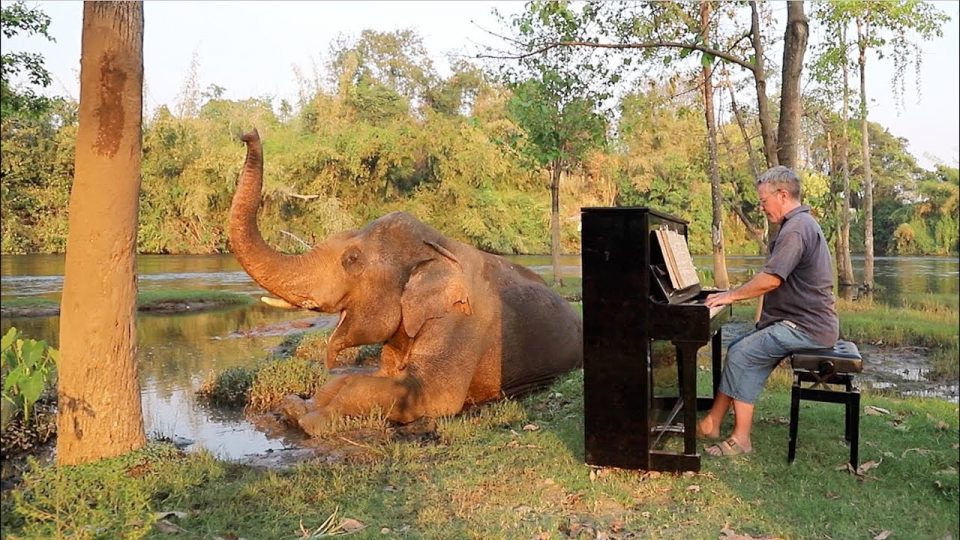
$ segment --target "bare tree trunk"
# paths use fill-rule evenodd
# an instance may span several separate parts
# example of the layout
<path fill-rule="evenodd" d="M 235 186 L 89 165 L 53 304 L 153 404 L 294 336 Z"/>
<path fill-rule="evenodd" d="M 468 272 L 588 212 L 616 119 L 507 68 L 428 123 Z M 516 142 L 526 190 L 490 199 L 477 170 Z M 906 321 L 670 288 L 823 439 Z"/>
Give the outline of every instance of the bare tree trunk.
<path fill-rule="evenodd" d="M 764 50 L 760 30 L 758 6 L 756 0 L 750 0 L 751 12 L 751 35 L 755 59 L 753 71 L 758 101 L 758 118 L 761 128 L 765 157 L 768 167 L 773 167 L 779 164 L 777 153 L 777 141 L 769 108 L 769 104 L 766 91 L 766 80 Z"/>
<path fill-rule="evenodd" d="M 802 110 L 800 80 L 808 37 L 808 24 L 802 1 L 787 2 L 788 19 L 784 39 L 780 117 L 778 129 L 778 163 L 796 170 L 799 164 L 798 158 L 799 150 L 800 124 Z"/>
<path fill-rule="evenodd" d="M 842 287 L 852 287 L 855 283 L 852 265 L 852 257 L 850 245 L 850 207 L 851 195 L 849 165 L 849 75 L 848 66 L 845 60 L 843 64 L 843 78 L 842 145 L 840 161 L 843 189 L 843 194 L 840 211 L 840 226 L 839 235 L 840 243 L 837 250 L 839 283 Z M 846 24 L 841 29 L 841 39 L 846 52 Z"/>
<path fill-rule="evenodd" d="M 729 279 L 725 262 L 722 214 L 723 210 L 718 159 L 716 121 L 714 115 L 712 75 L 713 70 L 711 66 L 702 66 L 704 109 L 708 135 L 708 145 L 711 185 L 712 207 L 712 247 L 714 274 L 714 285 L 718 288 L 725 289 L 729 288 Z M 710 2 L 705 1 L 700 4 L 701 26 L 702 41 L 709 44 L 709 22 L 711 7 Z"/>
<path fill-rule="evenodd" d="M 735 94 L 727 72 L 726 71 L 724 81 L 730 94 L 732 111 L 742 136 L 744 147 L 754 178 L 759 178 L 760 172 L 745 124 L 741 116 L 741 113 L 736 101 Z M 735 212 L 745 226 L 758 244 L 758 253 L 763 254 L 767 253 L 767 243 L 764 238 L 766 234 L 766 219 L 761 227 L 756 226 L 746 215 L 739 202 L 736 204 L 731 204 Z"/>
<path fill-rule="evenodd" d="M 559 203 L 560 183 L 562 171 L 562 161 L 559 159 L 555 159 L 552 165 L 551 172 L 551 251 L 554 280 L 554 285 L 559 286 L 563 285 L 560 257 L 561 252 L 560 231 L 560 207 Z"/>
<path fill-rule="evenodd" d="M 753 149 L 751 144 L 749 135 L 737 104 L 734 89 L 729 77 L 729 74 L 725 69 L 724 74 L 724 83 L 728 90 L 731 100 L 731 108 L 737 124 L 742 136 L 749 164 L 754 178 L 758 178 L 761 172 L 759 169 Z"/>
<path fill-rule="evenodd" d="M 63 465 L 76 464 L 119 455 L 146 445 L 136 359 L 136 293 L 135 259 L 141 154 L 143 62 L 143 3 L 90 2 L 84 4 L 81 67 L 81 87 L 74 181 L 70 198 L 65 274 L 60 317 L 61 360 L 58 379 L 59 414 L 58 418 L 57 463 Z"/>
<path fill-rule="evenodd" d="M 865 231 L 864 235 L 865 253 L 863 284 L 864 288 L 869 291 L 874 288 L 874 247 L 873 224 L 873 188 L 868 129 L 868 110 L 866 92 L 865 74 L 867 41 L 869 37 L 869 19 L 857 17 L 859 56 L 861 115 L 863 169 L 864 173 L 864 200 L 865 218 L 864 225 Z"/>

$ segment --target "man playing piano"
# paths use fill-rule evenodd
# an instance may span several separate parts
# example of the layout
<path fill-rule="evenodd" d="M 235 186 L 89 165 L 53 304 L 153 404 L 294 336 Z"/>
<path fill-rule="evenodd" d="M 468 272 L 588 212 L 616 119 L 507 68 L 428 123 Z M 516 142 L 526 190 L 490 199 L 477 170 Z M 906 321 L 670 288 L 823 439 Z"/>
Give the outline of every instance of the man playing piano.
<path fill-rule="evenodd" d="M 720 385 L 710 412 L 698 424 L 698 435 L 708 438 L 719 438 L 721 423 L 731 407 L 734 411 L 734 428 L 726 440 L 704 447 L 707 453 L 714 456 L 743 454 L 752 452 L 751 435 L 755 402 L 772 371 L 784 357 L 796 350 L 834 346 L 839 334 L 839 326 L 833 293 L 833 272 L 828 244 L 819 225 L 810 213 L 810 207 L 800 203 L 800 180 L 792 170 L 780 165 L 763 173 L 756 182 L 761 207 L 771 222 L 780 224 L 779 234 L 771 243 L 769 255 L 761 271 L 745 284 L 729 291 L 709 295 L 704 303 L 709 307 L 721 306 L 763 295 L 763 308 L 755 329 L 729 344 Z"/>

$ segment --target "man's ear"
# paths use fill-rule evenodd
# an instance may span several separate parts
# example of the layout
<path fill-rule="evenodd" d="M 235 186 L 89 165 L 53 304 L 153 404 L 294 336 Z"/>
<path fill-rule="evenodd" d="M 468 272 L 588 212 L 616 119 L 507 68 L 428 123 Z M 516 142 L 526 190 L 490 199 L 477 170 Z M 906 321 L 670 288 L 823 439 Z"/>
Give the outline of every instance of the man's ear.
<path fill-rule="evenodd" d="M 425 242 L 434 252 L 435 256 L 421 262 L 412 271 L 404 287 L 401 298 L 401 310 L 404 329 L 408 336 L 415 337 L 420 331 L 427 320 L 445 317 L 454 310 L 469 316 L 472 312 L 465 284 L 465 276 L 459 261 L 452 253 L 434 242 Z"/>

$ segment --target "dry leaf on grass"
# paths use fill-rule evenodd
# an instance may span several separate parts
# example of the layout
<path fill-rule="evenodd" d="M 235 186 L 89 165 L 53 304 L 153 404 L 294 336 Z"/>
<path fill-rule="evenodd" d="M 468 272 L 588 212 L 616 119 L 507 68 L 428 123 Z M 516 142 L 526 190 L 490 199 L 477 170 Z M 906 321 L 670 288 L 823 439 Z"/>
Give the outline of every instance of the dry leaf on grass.
<path fill-rule="evenodd" d="M 873 540 L 885 540 L 891 536 L 892 532 L 888 530 L 884 530 L 879 533 L 873 537 Z"/>
<path fill-rule="evenodd" d="M 522 429 L 525 431 L 536 431 L 540 429 L 539 425 L 534 424 L 530 423 L 532 424 L 528 424 L 524 425 Z"/>
<path fill-rule="evenodd" d="M 783 540 L 779 537 L 765 535 L 756 537 L 746 534 L 740 534 L 725 526 L 720 532 L 719 540 Z"/>
<path fill-rule="evenodd" d="M 161 519 L 155 523 L 156 528 L 161 532 L 167 534 L 176 534 L 180 532 L 186 530 L 181 527 L 164 519 Z"/>
<path fill-rule="evenodd" d="M 699 485 L 691 485 L 686 488 L 686 491 L 696 493 L 700 493 L 701 489 Z"/>
<path fill-rule="evenodd" d="M 864 407 L 864 413 L 868 415 L 886 415 L 891 414 L 889 410 L 879 407 L 869 405 Z"/>

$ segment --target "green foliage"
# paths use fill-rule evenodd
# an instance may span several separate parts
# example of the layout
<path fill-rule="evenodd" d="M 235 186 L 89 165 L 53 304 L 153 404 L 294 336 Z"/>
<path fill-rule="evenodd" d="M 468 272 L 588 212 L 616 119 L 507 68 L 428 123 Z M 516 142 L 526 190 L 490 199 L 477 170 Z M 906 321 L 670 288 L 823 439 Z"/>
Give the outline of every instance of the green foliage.
<path fill-rule="evenodd" d="M 13 52 L 6 49 L 0 55 L 0 116 L 7 118 L 11 116 L 29 116 L 41 113 L 49 104 L 49 99 L 36 93 L 34 88 L 17 83 L 16 79 L 22 77 L 32 86 L 48 87 L 52 80 L 49 72 L 45 67 L 43 58 L 39 53 L 21 52 Z M 22 0 L 0 7 L 0 30 L 6 40 L 19 34 L 43 36 L 50 41 L 54 41 L 48 32 L 51 19 L 38 8 L 29 8 Z"/>
<path fill-rule="evenodd" d="M 0 346 L 0 371 L 3 375 L 2 392 L 0 396 L 6 406 L 12 406 L 14 411 L 21 411 L 24 425 L 29 425 L 32 420 L 32 407 L 40 398 L 44 391 L 51 383 L 59 357 L 59 352 L 42 341 L 24 339 L 15 327 L 11 327 L 3 337 Z M 4 415 L 4 424 L 9 419 Z"/>
<path fill-rule="evenodd" d="M 710 253 L 711 205 L 705 132 L 699 98 L 678 85 L 685 68 L 698 69 L 706 56 L 687 48 L 652 48 L 618 52 L 617 62 L 596 50 L 561 48 L 522 62 L 498 62 L 499 76 L 461 60 L 446 78 L 436 73 L 421 37 L 412 31 L 366 32 L 333 43 L 330 64 L 308 81 L 302 76 L 299 102 L 274 105 L 269 98 L 227 100 L 222 86 L 201 84 L 196 60 L 186 80 L 180 103 L 156 108 L 145 121 L 137 251 L 144 253 L 222 253 L 228 251 L 227 220 L 243 151 L 237 135 L 256 126 L 264 137 L 266 160 L 260 227 L 268 244 L 296 253 L 316 244 L 333 233 L 357 227 L 392 210 L 407 210 L 449 237 L 497 253 L 548 253 L 551 249 L 551 181 L 558 180 L 561 251 L 579 251 L 578 211 L 582 206 L 646 205 L 689 220 L 693 253 Z M 64 252 L 68 199 L 74 164 L 78 105 L 68 99 L 53 99 L 35 115 L 3 115 L 0 197 L 0 253 Z M 886 254 L 950 254 L 958 252 L 956 181 L 948 182 L 949 173 L 921 171 L 901 140 L 871 124 L 877 251 Z M 508 23 L 523 42 L 534 45 L 560 39 L 597 41 L 602 35 L 628 42 L 657 33 L 700 48 L 696 5 L 537 2 Z M 762 223 L 753 188 L 753 174 L 739 143 L 739 127 L 730 122 L 720 126 L 720 168 L 725 201 L 737 201 L 752 222 Z M 856 252 L 863 242 L 858 122 L 852 122 L 851 171 L 854 184 L 852 246 Z M 731 4 L 717 8 L 717 17 L 731 17 L 731 29 L 710 46 L 746 58 L 749 44 L 737 30 L 746 7 Z M 755 253 L 757 247 L 734 213 L 725 213 L 727 253 Z M 807 192 L 829 234 L 836 228 L 836 196 Z M 804 177 L 820 179 L 826 170 L 827 138 L 812 136 L 811 156 L 819 160 Z M 46 32 L 46 19 L 36 12 L 31 26 L 17 26 L 19 32 Z M 756 130 L 756 112 L 741 108 L 748 132 Z M 651 70 L 649 80 L 626 82 L 627 74 Z M 4 16 L 26 8 L 17 3 L 3 6 Z M 761 3 L 761 19 L 770 15 Z"/>

